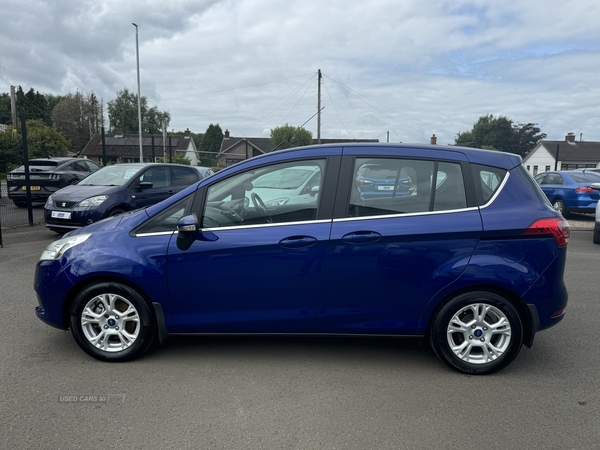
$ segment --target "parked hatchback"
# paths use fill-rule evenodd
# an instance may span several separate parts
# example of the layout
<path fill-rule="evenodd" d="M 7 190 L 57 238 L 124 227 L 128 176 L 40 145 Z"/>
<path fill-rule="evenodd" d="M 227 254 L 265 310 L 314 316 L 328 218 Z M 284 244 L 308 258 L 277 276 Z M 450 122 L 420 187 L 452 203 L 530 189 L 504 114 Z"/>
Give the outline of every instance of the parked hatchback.
<path fill-rule="evenodd" d="M 566 217 L 570 212 L 589 213 L 594 213 L 596 208 L 597 203 L 600 198 L 600 194 L 589 186 L 595 182 L 600 182 L 600 173 L 578 170 L 571 171 L 565 171 L 545 172 L 536 176 L 535 179 L 556 210 L 563 214 Z"/>
<path fill-rule="evenodd" d="M 34 159 L 28 161 L 30 176 L 30 190 L 32 202 L 46 202 L 49 196 L 60 189 L 78 182 L 99 169 L 95 163 L 89 160 L 80 158 L 55 157 Z M 21 165 L 7 175 L 7 184 L 8 196 L 17 207 L 26 207 L 27 199 L 25 165 Z"/>
<path fill-rule="evenodd" d="M 463 373 L 486 374 L 502 369 L 516 357 L 523 344 L 531 347 L 536 333 L 557 324 L 564 316 L 568 296 L 563 279 L 569 230 L 568 222 L 554 209 L 515 155 L 476 149 L 371 144 L 346 146 L 324 145 L 275 152 L 259 156 L 223 170 L 159 204 L 106 220 L 70 233 L 48 246 L 37 265 L 34 285 L 40 302 L 35 311 L 40 320 L 60 329 L 70 329 L 79 346 L 88 354 L 103 361 L 126 361 L 140 356 L 156 341 L 163 342 L 170 333 L 282 334 L 384 336 L 418 336 L 428 339 L 437 355 L 449 366 Z M 268 207 L 253 183 L 275 173 L 295 177 L 294 167 L 321 174 L 313 202 L 272 202 Z M 363 167 L 375 165 L 397 174 L 394 183 L 401 183 L 404 173 L 410 174 L 412 194 L 363 198 L 356 194 Z"/>
<path fill-rule="evenodd" d="M 158 203 L 203 178 L 205 173 L 208 177 L 212 172 L 202 171 L 195 167 L 175 164 L 128 163 L 106 166 L 76 185 L 66 187 L 53 194 L 47 201 L 44 210 L 45 226 L 58 233 L 62 233 L 91 224 L 105 218 Z"/>

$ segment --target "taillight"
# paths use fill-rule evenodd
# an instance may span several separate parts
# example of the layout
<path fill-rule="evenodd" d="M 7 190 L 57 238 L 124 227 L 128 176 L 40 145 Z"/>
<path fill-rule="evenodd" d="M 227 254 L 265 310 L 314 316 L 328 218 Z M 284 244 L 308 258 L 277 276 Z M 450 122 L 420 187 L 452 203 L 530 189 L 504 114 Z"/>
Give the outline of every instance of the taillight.
<path fill-rule="evenodd" d="M 360 179 L 358 181 L 358 185 L 361 186 L 369 186 L 374 184 L 374 182 L 370 180 Z"/>
<path fill-rule="evenodd" d="M 525 230 L 522 234 L 524 236 L 550 236 L 554 237 L 559 247 L 567 246 L 570 235 L 570 227 L 568 221 L 562 218 L 549 218 L 547 219 L 541 219 L 536 221 Z"/>
<path fill-rule="evenodd" d="M 595 193 L 595 190 L 593 189 L 589 186 L 581 186 L 583 187 L 576 188 L 575 191 L 577 193 Z"/>

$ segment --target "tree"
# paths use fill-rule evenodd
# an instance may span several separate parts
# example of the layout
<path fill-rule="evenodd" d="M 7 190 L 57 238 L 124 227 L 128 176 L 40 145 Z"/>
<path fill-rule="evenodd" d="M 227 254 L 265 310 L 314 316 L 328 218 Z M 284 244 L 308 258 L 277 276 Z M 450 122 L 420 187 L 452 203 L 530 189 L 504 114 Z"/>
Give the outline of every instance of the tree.
<path fill-rule="evenodd" d="M 57 128 L 47 126 L 42 120 L 27 120 L 27 141 L 29 158 L 41 158 L 66 156 L 70 147 L 70 142 Z"/>
<path fill-rule="evenodd" d="M 138 133 L 139 129 L 138 116 L 138 96 L 126 88 L 118 92 L 116 98 L 108 102 L 108 116 L 111 128 L 121 130 L 126 134 L 133 134 Z M 168 111 L 162 112 L 155 106 L 149 109 L 147 97 L 143 96 L 140 98 L 142 122 L 142 132 L 152 134 L 160 133 L 164 127 L 168 127 L 170 120 L 170 115 Z"/>
<path fill-rule="evenodd" d="M 90 139 L 92 134 L 99 133 L 102 123 L 101 104 L 94 93 L 86 95 L 78 92 L 75 94 L 69 94 L 63 97 L 54 108 L 52 112 L 53 121 L 55 125 L 71 142 L 70 150 L 75 153 L 81 152 Z"/>
<path fill-rule="evenodd" d="M 203 166 L 216 166 L 216 156 L 220 150 L 223 140 L 223 133 L 219 124 L 213 124 L 211 123 L 206 130 L 202 138 L 199 150 L 199 157 Z"/>
<path fill-rule="evenodd" d="M 505 152 L 515 153 L 524 156 L 530 152 L 538 143 L 546 137 L 546 133 L 540 133 L 541 130 L 534 123 L 520 124 L 515 124 L 512 120 L 502 116 L 496 118 L 491 114 L 482 117 L 475 123 L 472 130 L 458 133 L 455 141 L 456 145 L 488 149 L 493 149 Z"/>
<path fill-rule="evenodd" d="M 21 140 L 13 136 L 13 130 L 9 128 L 9 129 L 3 132 L 0 132 L 0 174 L 6 174 L 22 163 L 22 159 Z"/>
<path fill-rule="evenodd" d="M 23 90 L 21 86 L 18 86 L 16 93 L 16 98 L 17 118 L 24 114 L 28 120 L 42 120 L 47 125 L 52 125 L 51 116 L 51 111 L 48 107 L 48 103 L 46 97 L 32 88 L 26 93 Z"/>
<path fill-rule="evenodd" d="M 10 95 L 7 93 L 0 93 L 0 124 L 8 124 L 12 122 L 11 111 L 11 104 Z"/>
<path fill-rule="evenodd" d="M 272 129 L 271 132 L 271 141 L 275 146 L 275 150 L 279 150 L 287 148 L 297 147 L 309 145 L 312 143 L 312 133 L 309 131 L 301 127 L 296 127 L 286 124 L 286 125 Z"/>

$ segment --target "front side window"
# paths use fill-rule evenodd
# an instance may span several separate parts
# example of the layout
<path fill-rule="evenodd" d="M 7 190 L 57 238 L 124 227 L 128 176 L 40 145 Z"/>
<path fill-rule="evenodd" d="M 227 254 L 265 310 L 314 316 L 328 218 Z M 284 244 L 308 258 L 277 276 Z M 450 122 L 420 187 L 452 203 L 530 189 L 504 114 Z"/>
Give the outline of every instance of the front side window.
<path fill-rule="evenodd" d="M 153 188 L 167 187 L 170 185 L 169 178 L 169 171 L 168 167 L 151 167 L 143 172 L 138 178 L 132 186 L 132 188 L 138 187 L 140 183 L 144 182 L 148 182 L 152 183 Z"/>
<path fill-rule="evenodd" d="M 325 169 L 325 159 L 288 162 L 252 169 L 220 181 L 209 187 L 202 220 L 202 228 L 208 228 L 316 220 L 320 193 L 322 186 L 322 175 Z"/>
<path fill-rule="evenodd" d="M 411 160 L 388 158 L 358 158 L 355 163 L 349 204 L 347 213 L 347 217 L 358 217 L 382 215 L 416 213 L 457 209 L 467 206 L 462 170 L 460 164 L 425 160 Z"/>

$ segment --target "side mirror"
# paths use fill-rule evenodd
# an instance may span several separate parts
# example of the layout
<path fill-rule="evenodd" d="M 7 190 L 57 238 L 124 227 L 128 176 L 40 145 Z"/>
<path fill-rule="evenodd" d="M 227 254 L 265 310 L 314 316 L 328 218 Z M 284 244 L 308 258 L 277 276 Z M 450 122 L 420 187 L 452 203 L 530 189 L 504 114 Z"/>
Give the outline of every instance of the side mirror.
<path fill-rule="evenodd" d="M 311 196 L 315 196 L 319 191 L 319 185 L 315 185 L 317 186 L 313 186 L 310 190 L 310 194 Z"/>
<path fill-rule="evenodd" d="M 145 182 L 140 182 L 138 186 L 141 189 L 148 189 L 153 187 L 153 183 L 151 182 L 143 181 Z"/>
<path fill-rule="evenodd" d="M 190 214 L 182 217 L 178 220 L 177 225 L 178 234 L 177 237 L 176 244 L 179 249 L 183 251 L 189 249 L 195 240 L 198 235 L 199 231 L 199 225 L 197 217 L 195 213 Z"/>

